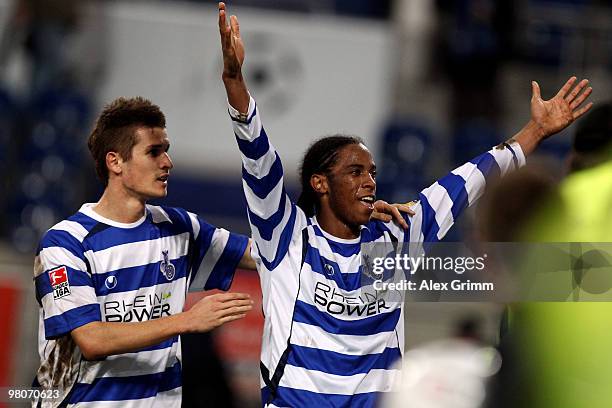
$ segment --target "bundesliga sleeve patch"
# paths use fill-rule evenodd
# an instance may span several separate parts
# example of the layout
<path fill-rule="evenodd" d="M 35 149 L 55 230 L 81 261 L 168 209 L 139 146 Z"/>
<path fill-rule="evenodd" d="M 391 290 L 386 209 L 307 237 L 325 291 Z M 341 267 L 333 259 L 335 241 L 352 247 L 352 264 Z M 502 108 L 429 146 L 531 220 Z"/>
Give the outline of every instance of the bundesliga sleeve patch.
<path fill-rule="evenodd" d="M 51 284 L 53 291 L 53 297 L 55 301 L 70 294 L 70 286 L 69 284 L 67 270 L 65 266 L 61 266 L 48 272 Z"/>

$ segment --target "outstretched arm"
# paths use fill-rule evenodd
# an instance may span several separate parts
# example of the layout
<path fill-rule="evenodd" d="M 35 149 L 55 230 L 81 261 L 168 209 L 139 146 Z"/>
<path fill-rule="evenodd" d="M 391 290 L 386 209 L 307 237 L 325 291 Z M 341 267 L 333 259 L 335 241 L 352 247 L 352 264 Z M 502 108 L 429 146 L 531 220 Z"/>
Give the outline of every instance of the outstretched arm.
<path fill-rule="evenodd" d="M 274 269 L 286 255 L 295 229 L 300 228 L 305 221 L 305 217 L 290 200 L 285 191 L 282 164 L 279 156 L 270 142 L 263 127 L 259 110 L 249 93 L 242 75 L 242 69 L 245 53 L 237 17 L 231 16 L 228 24 L 224 2 L 219 4 L 219 27 L 224 64 L 222 77 L 227 95 L 234 133 L 241 153 L 243 186 L 248 208 L 248 214 L 254 244 L 251 253 L 256 260 L 260 259 L 268 270 Z"/>
<path fill-rule="evenodd" d="M 525 156 L 533 151 L 542 140 L 564 129 L 589 110 L 592 104 L 582 105 L 592 91 L 585 79 L 573 88 L 577 78 L 571 77 L 552 99 L 545 101 L 541 98 L 539 86 L 536 82 L 532 82 L 531 119 L 514 137 L 454 170 L 424 190 L 419 195 L 419 203 L 414 207 L 416 214 L 412 220 L 410 232 L 410 242 L 434 242 L 442 239 L 464 209 L 473 204 L 483 193 L 488 180 L 506 174 L 525 164 Z"/>

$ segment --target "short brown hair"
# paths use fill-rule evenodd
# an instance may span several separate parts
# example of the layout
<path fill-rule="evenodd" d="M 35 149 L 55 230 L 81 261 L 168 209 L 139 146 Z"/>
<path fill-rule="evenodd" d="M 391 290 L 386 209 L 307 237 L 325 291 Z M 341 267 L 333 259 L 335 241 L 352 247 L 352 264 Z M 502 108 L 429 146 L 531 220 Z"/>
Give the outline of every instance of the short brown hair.
<path fill-rule="evenodd" d="M 166 128 L 165 116 L 159 107 L 143 97 L 124 98 L 120 97 L 104 107 L 96 122 L 88 140 L 88 147 L 94 160 L 98 178 L 107 186 L 109 177 L 106 162 L 106 156 L 108 152 L 117 152 L 125 160 L 131 159 L 132 148 L 136 143 L 135 128 L 141 126 Z"/>

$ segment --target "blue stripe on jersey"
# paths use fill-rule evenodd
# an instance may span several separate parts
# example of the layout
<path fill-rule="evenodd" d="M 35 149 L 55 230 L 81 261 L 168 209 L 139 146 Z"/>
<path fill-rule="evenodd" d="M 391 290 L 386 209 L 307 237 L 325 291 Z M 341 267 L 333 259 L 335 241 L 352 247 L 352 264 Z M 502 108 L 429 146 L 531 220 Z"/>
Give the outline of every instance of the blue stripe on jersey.
<path fill-rule="evenodd" d="M 252 160 L 256 160 L 262 157 L 269 149 L 269 143 L 268 138 L 265 131 L 262 126 L 260 135 L 251 141 L 244 140 L 235 135 L 238 145 L 240 151 L 248 158 Z"/>
<path fill-rule="evenodd" d="M 242 178 L 257 197 L 261 199 L 265 199 L 283 177 L 283 170 L 281 160 L 276 152 L 274 162 L 270 168 L 268 174 L 260 178 L 254 176 L 249 173 L 243 165 L 242 170 Z"/>
<path fill-rule="evenodd" d="M 52 247 L 62 247 L 78 258 L 85 261 L 85 258 L 83 254 L 83 248 L 80 242 L 68 232 L 61 230 L 55 230 L 51 229 L 44 235 L 39 244 L 37 255 L 40 254 L 42 249 Z"/>
<path fill-rule="evenodd" d="M 160 284 L 165 284 L 169 282 L 167 278 L 160 272 L 160 261 L 149 264 L 115 270 L 107 273 L 94 274 L 93 279 L 96 284 L 96 292 L 98 296 L 106 296 L 111 293 L 115 293 L 131 291 L 153 286 Z M 181 257 L 170 261 L 175 267 L 175 275 L 172 280 L 173 282 L 186 276 L 187 264 L 188 260 L 186 256 Z M 105 284 L 106 279 L 111 276 L 116 276 L 116 286 L 112 289 L 108 289 Z"/>
<path fill-rule="evenodd" d="M 129 243 L 140 242 L 157 239 L 163 237 L 173 236 L 187 232 L 192 233 L 191 229 L 187 226 L 191 225 L 190 220 L 173 223 L 167 222 L 153 223 L 150 219 L 135 228 L 117 228 L 109 227 L 87 237 L 86 241 L 88 248 L 94 251 L 98 251 Z M 147 217 L 151 218 L 151 213 Z"/>
<path fill-rule="evenodd" d="M 94 321 L 101 321 L 100 305 L 96 303 L 94 304 L 88 304 L 71 309 L 61 314 L 44 319 L 45 335 L 46 339 L 52 339 L 63 335 L 78 327 Z"/>
<path fill-rule="evenodd" d="M 399 348 L 386 348 L 383 352 L 378 354 L 356 355 L 350 355 L 319 349 L 300 346 L 292 344 L 288 359 L 287 364 L 304 368 L 310 370 L 314 370 L 336 375 L 342 375 L 347 376 L 362 373 L 367 373 L 373 369 L 390 369 L 396 361 L 402 357 Z"/>
<path fill-rule="evenodd" d="M 306 254 L 303 262 L 310 264 L 312 270 L 328 279 L 333 280 L 338 286 L 340 288 L 347 291 L 351 291 L 359 289 L 361 286 L 361 267 L 356 271 L 352 271 L 344 274 L 337 263 L 326 258 L 320 254 L 318 249 L 311 246 L 309 242 L 307 245 Z M 333 275 L 326 271 L 324 264 L 329 264 L 334 270 Z"/>
<path fill-rule="evenodd" d="M 268 218 L 266 219 L 260 217 L 254 213 L 249 209 L 247 209 L 249 219 L 251 224 L 256 227 L 260 235 L 263 239 L 268 241 L 271 240 L 274 230 L 280 223 L 284 215 L 287 196 L 283 185 L 283 188 L 281 194 L 281 199 L 277 211 Z"/>
<path fill-rule="evenodd" d="M 313 229 L 315 233 L 315 235 L 320 237 L 327 241 L 329 245 L 331 250 L 335 253 L 340 255 L 344 257 L 349 257 L 359 253 L 361 248 L 359 243 L 351 244 L 353 243 L 343 243 L 334 241 L 331 239 L 327 239 L 321 230 L 317 225 L 313 225 Z"/>
<path fill-rule="evenodd" d="M 262 261 L 267 270 L 271 271 L 277 267 L 280 263 L 284 257 L 288 250 L 289 245 L 291 241 L 297 213 L 296 207 L 294 203 L 291 203 L 291 213 L 289 219 L 282 232 L 279 240 L 274 259 L 271 261 L 267 260 L 261 253 L 261 249 L 259 252 Z"/>
<path fill-rule="evenodd" d="M 485 178 L 498 178 L 501 174 L 501 170 L 493 155 L 487 152 L 479 156 L 478 156 L 470 161 L 471 163 L 476 164 L 477 168 L 481 171 Z"/>
<path fill-rule="evenodd" d="M 93 288 L 93 284 L 91 276 L 88 273 L 68 267 L 66 267 L 68 282 L 70 286 L 88 286 Z M 53 290 L 48 272 L 46 271 L 34 279 L 37 299 L 42 299 L 46 295 L 54 291 Z"/>
<path fill-rule="evenodd" d="M 424 238 L 423 242 L 435 242 L 439 240 L 437 236 L 439 231 L 439 227 L 436 221 L 435 216 L 435 211 L 428 202 L 427 197 L 423 194 L 419 192 L 419 197 L 422 209 L 422 219 L 421 230 L 423 234 Z"/>
<path fill-rule="evenodd" d="M 179 362 L 168 368 L 164 372 L 146 375 L 122 377 L 104 377 L 95 379 L 91 384 L 79 383 L 75 384 L 69 398 L 69 403 L 107 401 L 113 401 L 132 400 L 148 398 L 156 396 L 158 393 L 174 389 L 181 386 L 181 369 Z"/>
<path fill-rule="evenodd" d="M 465 186 L 465 180 L 461 176 L 450 173 L 438 181 L 441 186 L 445 188 L 453 204 L 451 210 L 453 216 L 453 220 L 457 220 L 460 214 L 468 205 L 468 195 Z"/>
<path fill-rule="evenodd" d="M 244 236 L 238 235 L 230 234 L 229 238 L 219 259 L 213 268 L 209 277 L 205 285 L 205 290 L 215 289 L 228 290 L 231 285 L 234 275 L 235 270 L 243 255 L 246 250 L 248 243 L 248 238 Z"/>
<path fill-rule="evenodd" d="M 80 212 L 77 212 L 68 218 L 67 220 L 79 223 L 80 224 L 86 229 L 84 230 L 90 231 L 100 222 Z"/>
<path fill-rule="evenodd" d="M 382 313 L 357 320 L 344 320 L 336 318 L 329 314 L 320 311 L 314 306 L 297 299 L 294 311 L 294 321 L 308 324 L 320 327 L 327 332 L 333 334 L 357 335 L 366 336 L 395 330 L 401 311 L 399 308 L 389 313 Z M 350 308 L 351 313 L 356 316 L 367 316 L 368 309 L 366 305 L 360 304 Z M 348 308 L 354 305 L 344 305 Z"/>
<path fill-rule="evenodd" d="M 351 408 L 374 407 L 382 393 L 367 393 L 351 395 L 323 394 L 304 390 L 282 387 L 278 387 L 276 397 L 272 402 L 274 405 L 284 407 L 306 407 L 329 408 Z M 266 390 L 262 390 L 262 396 L 268 395 Z"/>

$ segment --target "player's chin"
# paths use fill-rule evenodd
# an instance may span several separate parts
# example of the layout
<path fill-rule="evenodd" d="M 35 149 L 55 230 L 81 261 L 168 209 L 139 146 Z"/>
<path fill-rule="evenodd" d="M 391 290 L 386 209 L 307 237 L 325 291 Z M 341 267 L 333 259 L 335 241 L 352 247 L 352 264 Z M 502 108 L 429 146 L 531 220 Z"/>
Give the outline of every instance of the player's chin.
<path fill-rule="evenodd" d="M 164 188 L 158 188 L 150 192 L 150 199 L 161 198 L 163 198 L 167 196 L 167 187 L 162 187 Z"/>
<path fill-rule="evenodd" d="M 354 224 L 363 225 L 367 224 L 370 220 L 370 218 L 373 212 L 373 209 L 364 208 L 364 206 L 358 206 L 360 207 L 354 210 L 356 211 L 353 211 L 353 220 Z"/>

